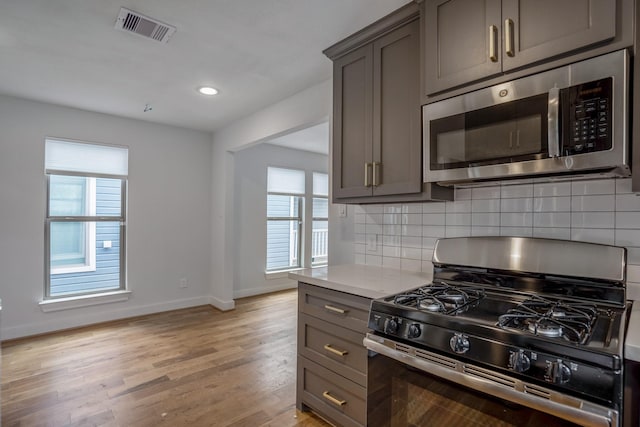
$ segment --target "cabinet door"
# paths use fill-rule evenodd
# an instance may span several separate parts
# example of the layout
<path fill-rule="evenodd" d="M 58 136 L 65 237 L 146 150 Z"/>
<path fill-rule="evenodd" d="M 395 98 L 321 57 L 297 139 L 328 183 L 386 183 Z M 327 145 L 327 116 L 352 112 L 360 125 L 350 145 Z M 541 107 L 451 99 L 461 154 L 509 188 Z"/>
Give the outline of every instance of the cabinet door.
<path fill-rule="evenodd" d="M 382 195 L 416 193 L 421 191 L 422 177 L 420 93 L 419 44 L 419 21 L 416 20 L 399 28 L 375 41 L 373 47 L 373 174 L 372 178 L 373 195 Z"/>
<path fill-rule="evenodd" d="M 372 45 L 368 44 L 334 61 L 334 89 L 333 156 L 333 198 L 348 197 L 371 196 L 371 187 L 365 185 L 365 179 L 370 186 L 372 153 Z"/>
<path fill-rule="evenodd" d="M 503 69 L 505 71 L 540 61 L 613 38 L 616 30 L 616 0 L 503 0 L 503 32 L 504 36 Z"/>
<path fill-rule="evenodd" d="M 427 0 L 425 4 L 424 31 L 424 49 L 425 89 L 428 95 L 450 88 L 501 73 L 501 0 Z M 490 58 L 492 48 L 496 57 Z"/>

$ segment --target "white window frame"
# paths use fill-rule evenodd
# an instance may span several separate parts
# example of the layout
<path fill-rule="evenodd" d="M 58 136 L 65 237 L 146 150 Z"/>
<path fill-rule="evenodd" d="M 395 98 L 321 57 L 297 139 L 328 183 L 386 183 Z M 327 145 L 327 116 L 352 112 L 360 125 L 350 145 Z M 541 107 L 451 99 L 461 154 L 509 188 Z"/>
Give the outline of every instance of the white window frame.
<path fill-rule="evenodd" d="M 96 222 L 87 222 L 85 225 L 84 257 L 85 261 L 83 264 L 75 265 L 68 265 L 57 267 L 51 267 L 51 274 L 54 275 L 64 274 L 96 271 Z M 86 196 L 86 208 L 87 216 L 95 216 L 96 210 L 96 177 L 87 177 Z"/>

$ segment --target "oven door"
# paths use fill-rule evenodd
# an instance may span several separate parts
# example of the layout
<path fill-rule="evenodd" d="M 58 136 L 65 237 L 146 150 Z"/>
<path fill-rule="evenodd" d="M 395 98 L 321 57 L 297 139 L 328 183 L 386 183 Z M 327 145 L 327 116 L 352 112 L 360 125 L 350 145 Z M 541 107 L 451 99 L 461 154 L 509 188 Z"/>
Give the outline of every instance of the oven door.
<path fill-rule="evenodd" d="M 420 350 L 417 357 L 411 347 L 400 344 L 407 352 L 389 348 L 389 340 L 368 334 L 364 345 L 370 350 L 368 360 L 367 425 L 371 427 L 385 426 L 394 427 L 439 425 L 464 426 L 578 426 L 618 426 L 618 412 L 583 401 L 573 403 L 568 395 L 564 404 L 548 401 L 543 396 L 548 390 L 531 388 L 528 394 L 522 391 L 509 390 L 508 377 L 480 368 L 456 362 L 446 357 Z M 516 389 L 526 390 L 528 385 L 519 384 Z M 475 374 L 466 376 L 474 368 Z"/>

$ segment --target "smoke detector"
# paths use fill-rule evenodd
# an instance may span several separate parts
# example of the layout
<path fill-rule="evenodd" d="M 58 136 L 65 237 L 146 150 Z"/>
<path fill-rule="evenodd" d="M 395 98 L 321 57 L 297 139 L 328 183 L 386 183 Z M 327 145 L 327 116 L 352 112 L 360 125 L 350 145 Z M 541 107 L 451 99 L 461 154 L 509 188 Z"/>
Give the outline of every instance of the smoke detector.
<path fill-rule="evenodd" d="M 176 28 L 160 21 L 131 10 L 122 7 L 116 20 L 115 28 L 124 31 L 129 32 L 164 43 L 167 43 L 169 39 L 176 30 Z"/>

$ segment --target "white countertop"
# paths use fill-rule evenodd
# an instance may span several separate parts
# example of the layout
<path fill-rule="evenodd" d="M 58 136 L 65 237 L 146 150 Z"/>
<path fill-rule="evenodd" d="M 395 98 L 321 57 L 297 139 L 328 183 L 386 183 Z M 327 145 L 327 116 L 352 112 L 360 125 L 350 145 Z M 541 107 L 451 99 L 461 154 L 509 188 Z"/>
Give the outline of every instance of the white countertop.
<path fill-rule="evenodd" d="M 288 274 L 289 278 L 329 289 L 343 292 L 374 299 L 379 298 L 415 288 L 430 282 L 432 277 L 431 273 L 412 272 L 374 266 L 351 264 L 300 270 Z"/>
<path fill-rule="evenodd" d="M 640 301 L 634 301 L 629 321 L 625 342 L 624 357 L 627 359 L 640 362 Z"/>

